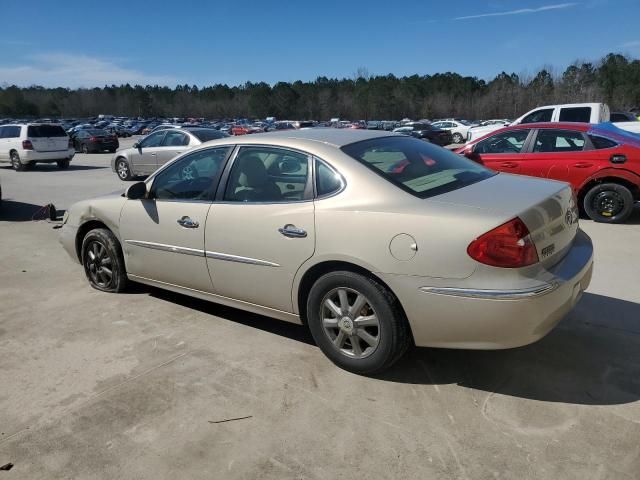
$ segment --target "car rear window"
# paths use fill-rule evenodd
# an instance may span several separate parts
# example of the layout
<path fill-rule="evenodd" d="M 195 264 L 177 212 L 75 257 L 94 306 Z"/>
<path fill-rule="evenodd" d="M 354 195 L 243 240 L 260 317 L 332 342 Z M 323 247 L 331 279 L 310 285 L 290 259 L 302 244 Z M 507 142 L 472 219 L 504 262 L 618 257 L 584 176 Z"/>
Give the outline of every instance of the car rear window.
<path fill-rule="evenodd" d="M 102 129 L 87 129 L 84 131 L 93 136 L 109 136 L 109 133 L 106 131 Z"/>
<path fill-rule="evenodd" d="M 57 125 L 32 125 L 28 127 L 27 136 L 31 138 L 52 137 L 63 137 L 68 136 L 64 130 L 61 126 Z"/>
<path fill-rule="evenodd" d="M 212 129 L 202 129 L 198 130 L 189 130 L 195 136 L 202 142 L 206 142 L 212 140 L 228 137 L 230 136 L 227 133 Z"/>
<path fill-rule="evenodd" d="M 604 149 L 616 147 L 617 143 L 604 137 L 599 136 L 595 135 L 588 135 L 595 149 Z"/>
<path fill-rule="evenodd" d="M 418 139 L 404 137 L 384 137 L 359 142 L 342 147 L 343 152 L 362 163 L 387 180 L 404 190 L 420 198 L 426 198 L 455 190 L 490 177 L 496 174 L 474 162 L 444 149 Z"/>

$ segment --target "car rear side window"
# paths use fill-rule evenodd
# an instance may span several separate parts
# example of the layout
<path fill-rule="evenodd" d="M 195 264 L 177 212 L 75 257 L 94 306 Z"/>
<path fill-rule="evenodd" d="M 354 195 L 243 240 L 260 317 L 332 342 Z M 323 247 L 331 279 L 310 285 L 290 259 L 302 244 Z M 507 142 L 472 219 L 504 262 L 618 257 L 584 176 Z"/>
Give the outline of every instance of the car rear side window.
<path fill-rule="evenodd" d="M 341 148 L 343 152 L 360 162 L 390 182 L 404 190 L 420 198 L 426 198 L 452 191 L 493 176 L 495 173 L 459 155 L 418 139 L 402 136 L 377 138 L 348 145 Z"/>
<path fill-rule="evenodd" d="M 508 154 L 521 153 L 524 144 L 529 134 L 530 129 L 518 129 L 496 134 L 478 143 L 474 149 L 474 153 L 481 154 Z"/>
<path fill-rule="evenodd" d="M 582 151 L 585 146 L 585 140 L 582 132 L 558 130 L 542 130 L 538 132 L 533 151 L 537 153 L 546 153 L 551 152 L 556 153 Z"/>
<path fill-rule="evenodd" d="M 316 172 L 316 192 L 318 197 L 330 195 L 340 190 L 343 186 L 343 180 L 341 176 L 323 162 L 316 160 L 315 164 Z"/>
<path fill-rule="evenodd" d="M 64 130 L 61 126 L 57 125 L 32 125 L 28 127 L 27 136 L 31 138 L 56 137 L 63 137 L 68 136 Z"/>
<path fill-rule="evenodd" d="M 21 127 L 19 126 L 5 126 L 4 138 L 19 138 L 20 136 L 20 131 Z"/>
<path fill-rule="evenodd" d="M 162 142 L 161 146 L 170 146 L 168 147 L 177 146 L 184 146 L 189 144 L 189 137 L 181 132 L 172 131 L 168 131 L 165 136 Z"/>
<path fill-rule="evenodd" d="M 617 146 L 617 143 L 607 138 L 595 135 L 589 135 L 589 138 L 595 149 L 602 149 L 613 148 Z"/>
<path fill-rule="evenodd" d="M 529 123 L 550 122 L 552 118 L 553 110 L 552 108 L 548 109 L 543 109 L 537 110 L 531 113 L 524 117 L 520 123 L 524 124 Z"/>
<path fill-rule="evenodd" d="M 229 135 L 223 132 L 216 130 L 210 129 L 204 129 L 200 130 L 194 130 L 190 132 L 199 139 L 202 143 L 212 140 L 216 139 L 229 137 Z"/>
<path fill-rule="evenodd" d="M 574 122 L 589 123 L 591 118 L 591 107 L 572 107 L 568 108 L 561 108 L 560 113 L 559 122 Z"/>

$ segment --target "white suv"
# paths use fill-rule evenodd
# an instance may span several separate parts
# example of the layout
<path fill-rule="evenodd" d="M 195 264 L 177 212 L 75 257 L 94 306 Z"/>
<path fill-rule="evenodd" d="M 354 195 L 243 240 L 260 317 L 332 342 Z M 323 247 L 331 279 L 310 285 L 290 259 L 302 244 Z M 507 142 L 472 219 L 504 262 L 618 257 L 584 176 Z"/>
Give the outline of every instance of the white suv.
<path fill-rule="evenodd" d="M 12 124 L 0 126 L 0 162 L 10 162 L 14 170 L 21 171 L 33 165 L 37 162 L 50 163 L 56 162 L 60 169 L 66 169 L 76 152 L 69 137 L 60 125 L 28 123 L 30 124 Z"/>

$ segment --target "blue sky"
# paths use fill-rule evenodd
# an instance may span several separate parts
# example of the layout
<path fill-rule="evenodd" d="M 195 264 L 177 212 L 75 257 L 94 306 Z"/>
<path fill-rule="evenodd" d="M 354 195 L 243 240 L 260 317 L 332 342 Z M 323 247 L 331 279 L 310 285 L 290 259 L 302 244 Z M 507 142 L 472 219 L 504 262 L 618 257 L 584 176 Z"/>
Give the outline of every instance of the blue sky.
<path fill-rule="evenodd" d="M 33 0 L 26 2 L 2 2 L 0 10 L 5 21 L 0 32 L 0 85 L 12 84 L 76 87 L 128 83 L 175 85 L 186 83 L 200 86 L 217 83 L 239 84 L 249 81 L 276 81 L 312 80 L 318 76 L 351 77 L 361 66 L 373 75 L 392 73 L 398 76 L 452 71 L 487 79 L 500 72 L 531 73 L 546 65 L 562 70 L 575 59 L 595 60 L 612 51 L 640 57 L 640 0 L 531 0 L 377 1 L 320 0 L 310 1 L 201 1 L 183 0 L 175 2 L 70 1 L 60 2 Z"/>

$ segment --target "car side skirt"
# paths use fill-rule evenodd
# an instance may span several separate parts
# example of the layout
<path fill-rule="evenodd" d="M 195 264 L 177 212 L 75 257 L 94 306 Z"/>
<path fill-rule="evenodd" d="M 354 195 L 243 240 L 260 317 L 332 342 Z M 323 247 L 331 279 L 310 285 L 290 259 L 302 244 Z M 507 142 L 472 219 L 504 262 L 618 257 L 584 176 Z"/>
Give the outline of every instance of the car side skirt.
<path fill-rule="evenodd" d="M 204 300 L 216 303 L 262 315 L 297 324 L 302 324 L 300 317 L 296 314 L 275 309 L 211 293 L 179 286 L 169 283 L 138 276 L 127 273 L 127 277 L 133 281 L 152 286 L 172 291 Z"/>

